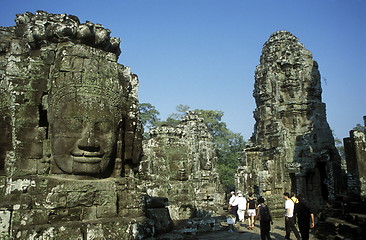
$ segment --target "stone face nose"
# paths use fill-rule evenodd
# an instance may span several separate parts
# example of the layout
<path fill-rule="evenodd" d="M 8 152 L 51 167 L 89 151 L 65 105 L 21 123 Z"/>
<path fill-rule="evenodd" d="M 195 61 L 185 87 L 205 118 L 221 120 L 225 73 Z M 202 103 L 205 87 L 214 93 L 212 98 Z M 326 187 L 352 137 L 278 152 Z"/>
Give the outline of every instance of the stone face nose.
<path fill-rule="evenodd" d="M 78 144 L 78 148 L 81 150 L 89 152 L 96 152 L 100 151 L 100 145 L 95 132 L 95 128 L 94 124 L 90 123 L 88 123 L 84 128 L 82 135 L 82 137 L 79 141 Z"/>

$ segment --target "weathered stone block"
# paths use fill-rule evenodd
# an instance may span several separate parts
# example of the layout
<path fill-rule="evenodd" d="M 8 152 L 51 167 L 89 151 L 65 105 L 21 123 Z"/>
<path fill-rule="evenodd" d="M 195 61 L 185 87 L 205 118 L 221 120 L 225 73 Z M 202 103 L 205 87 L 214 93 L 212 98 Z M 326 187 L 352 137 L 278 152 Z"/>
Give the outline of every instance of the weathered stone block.
<path fill-rule="evenodd" d="M 89 191 L 83 192 L 79 191 L 76 191 L 72 192 L 68 192 L 67 197 L 67 207 L 74 208 L 72 207 L 81 206 L 87 206 L 89 207 L 93 205 L 94 201 L 95 192 L 93 191 Z"/>
<path fill-rule="evenodd" d="M 41 195 L 37 202 L 42 207 L 48 208 L 50 209 L 63 208 L 67 207 L 68 201 L 68 194 L 65 192 L 51 192 L 53 191 L 49 192 L 45 198 L 45 195 Z"/>
<path fill-rule="evenodd" d="M 49 210 L 33 209 L 20 209 L 18 210 L 14 210 L 12 216 L 11 222 L 12 226 L 18 226 L 16 227 L 25 226 L 36 225 L 40 225 L 48 223 L 48 220 Z"/>
<path fill-rule="evenodd" d="M 145 201 L 145 204 L 146 208 L 150 209 L 153 208 L 164 208 L 169 205 L 168 200 L 168 198 L 160 197 L 156 197 L 146 196 L 144 197 Z"/>
<path fill-rule="evenodd" d="M 5 234 L 10 232 L 10 227 L 11 213 L 12 215 L 11 211 L 7 210 L 4 210 L 0 209 L 0 234 Z"/>
<path fill-rule="evenodd" d="M 30 236 L 33 239 L 53 239 L 57 240 L 68 239 L 83 240 L 83 233 L 81 228 L 80 230 L 80 225 L 76 225 L 72 226 L 68 225 L 60 226 L 54 226 L 47 224 L 44 225 L 27 227 L 17 228 L 12 229 L 12 236 L 17 239 L 28 239 Z"/>
<path fill-rule="evenodd" d="M 74 221 L 80 221 L 82 220 L 83 212 L 83 208 L 81 207 L 76 207 L 72 208 L 67 208 L 57 209 L 51 210 L 49 216 L 48 220 L 52 223 L 56 223 Z"/>
<path fill-rule="evenodd" d="M 96 209 L 96 214 L 97 218 L 101 218 L 116 217 L 117 215 L 117 208 L 116 204 L 111 205 L 97 206 Z"/>
<path fill-rule="evenodd" d="M 10 44 L 10 53 L 14 54 L 15 55 L 19 55 L 26 54 L 28 51 L 27 47 L 23 41 L 19 40 L 12 40 Z"/>
<path fill-rule="evenodd" d="M 37 174 L 38 165 L 39 159 L 24 159 L 23 162 L 17 162 L 14 166 L 13 176 L 20 176 L 33 175 Z M 19 144 L 19 150 L 23 150 L 25 151 L 21 153 L 25 155 L 28 151 L 25 150 L 31 150 L 28 148 L 24 146 L 27 144 Z"/>
<path fill-rule="evenodd" d="M 105 220 L 98 223 L 93 223 L 87 224 L 86 229 L 86 235 L 87 239 L 123 239 L 128 240 L 143 239 L 154 236 L 153 225 L 152 221 L 144 218 L 139 218 L 134 220 L 126 218 L 127 219 L 119 218 L 111 218 L 107 221 Z"/>
<path fill-rule="evenodd" d="M 85 207 L 84 206 L 82 215 L 81 219 L 84 221 L 93 220 L 97 219 L 97 207 L 95 206 L 91 206 L 93 207 Z"/>
<path fill-rule="evenodd" d="M 147 217 L 154 220 L 155 224 L 155 229 L 158 234 L 165 233 L 166 233 L 172 230 L 173 226 L 173 222 L 170 216 L 169 211 L 167 208 L 150 208 L 152 209 L 147 209 Z"/>
<path fill-rule="evenodd" d="M 95 192 L 95 199 L 94 204 L 100 206 L 116 206 L 117 200 L 117 196 L 116 192 L 112 191 L 99 191 Z"/>
<path fill-rule="evenodd" d="M 31 142 L 30 145 L 31 151 L 30 151 L 28 156 L 30 157 L 28 158 L 37 159 L 42 159 L 43 155 L 43 143 L 41 142 Z M 39 162 L 38 160 L 37 163 Z"/>
<path fill-rule="evenodd" d="M 12 178 L 6 179 L 6 195 L 11 194 L 17 194 L 24 193 L 30 191 L 36 187 L 36 182 L 33 178 L 29 177 L 23 177 L 25 178 L 20 177 L 18 178 Z"/>

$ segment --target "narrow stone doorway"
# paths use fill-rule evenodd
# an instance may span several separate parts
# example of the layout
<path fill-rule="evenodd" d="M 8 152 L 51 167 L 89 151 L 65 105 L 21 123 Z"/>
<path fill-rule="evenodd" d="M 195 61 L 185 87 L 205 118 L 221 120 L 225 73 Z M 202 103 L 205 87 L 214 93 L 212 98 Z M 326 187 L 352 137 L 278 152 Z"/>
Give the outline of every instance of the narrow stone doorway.
<path fill-rule="evenodd" d="M 326 163 L 324 162 L 318 162 L 317 164 L 320 176 L 320 185 L 321 195 L 323 199 L 324 200 L 328 200 L 328 195 L 329 193 L 328 188 L 329 180 L 327 176 L 326 165 Z"/>

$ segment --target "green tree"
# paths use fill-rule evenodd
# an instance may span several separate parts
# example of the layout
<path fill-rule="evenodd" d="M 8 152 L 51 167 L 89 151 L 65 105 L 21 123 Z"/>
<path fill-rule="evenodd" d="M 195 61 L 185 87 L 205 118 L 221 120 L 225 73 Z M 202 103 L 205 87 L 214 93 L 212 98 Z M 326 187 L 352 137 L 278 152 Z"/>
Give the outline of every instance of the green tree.
<path fill-rule="evenodd" d="M 144 138 L 147 138 L 148 134 L 147 132 L 152 128 L 154 128 L 156 125 L 160 120 L 160 119 L 158 116 L 160 115 L 159 111 L 156 110 L 155 106 L 154 106 L 149 103 L 140 103 L 139 105 L 140 115 L 140 119 L 142 123 L 144 130 Z"/>
<path fill-rule="evenodd" d="M 334 130 L 332 130 L 332 132 L 334 140 L 335 146 L 341 158 L 341 165 L 342 169 L 346 170 L 347 168 L 346 166 L 345 151 L 343 143 L 343 141 L 337 137 L 336 136 L 334 132 Z"/>
<path fill-rule="evenodd" d="M 180 122 L 185 116 L 187 111 L 189 111 L 190 107 L 186 105 L 181 104 L 177 106 L 176 107 L 176 111 L 178 112 L 170 114 L 166 120 L 164 121 L 158 121 L 155 126 L 161 126 L 165 125 L 166 126 L 170 126 L 174 127 L 178 125 Z"/>
<path fill-rule="evenodd" d="M 337 149 L 342 161 L 345 161 L 345 152 L 343 142 L 338 138 L 334 136 L 335 145 L 336 149 Z"/>
<path fill-rule="evenodd" d="M 352 129 L 357 131 L 361 131 L 365 132 L 366 131 L 366 127 L 361 125 L 362 124 L 356 124 L 356 126 Z"/>

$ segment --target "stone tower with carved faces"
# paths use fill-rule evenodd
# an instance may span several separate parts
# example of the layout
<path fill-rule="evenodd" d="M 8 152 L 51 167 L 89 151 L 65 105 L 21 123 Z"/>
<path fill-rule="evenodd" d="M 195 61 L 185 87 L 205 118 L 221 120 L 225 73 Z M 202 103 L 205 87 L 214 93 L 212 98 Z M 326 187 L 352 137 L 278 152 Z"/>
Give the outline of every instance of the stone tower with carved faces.
<path fill-rule="evenodd" d="M 35 239 L 65 239 L 98 238 L 102 236 L 109 239 L 131 239 L 138 236 L 151 236 L 153 225 L 144 217 L 142 193 L 138 189 L 137 179 L 133 177 L 137 172 L 142 150 L 142 129 L 139 121 L 137 92 L 138 82 L 137 76 L 131 73 L 129 68 L 117 63 L 120 51 L 118 38 L 110 37 L 110 31 L 101 25 L 88 22 L 81 24 L 76 16 L 61 14 L 51 14 L 42 11 L 17 15 L 15 27 L 0 27 L 0 190 L 0 234 L 7 234 L 12 238 L 25 239 L 32 235 Z M 139 228 L 144 231 L 132 231 Z"/>
<path fill-rule="evenodd" d="M 217 158 L 212 137 L 204 121 L 199 112 L 188 112 L 182 120 L 176 127 L 168 126 L 160 126 L 150 131 L 151 138 L 144 141 L 144 156 L 141 162 L 139 172 L 146 188 L 146 192 L 150 195 L 169 198 L 169 209 L 172 220 L 176 221 L 180 221 L 185 219 L 214 216 L 219 216 L 224 213 L 222 210 L 226 204 L 224 195 L 225 191 L 220 181 L 217 167 Z"/>
<path fill-rule="evenodd" d="M 254 112 L 254 117 L 256 121 L 253 134 L 250 141 L 250 145 L 245 149 L 242 164 L 238 171 L 237 178 L 237 186 L 261 195 L 281 195 L 285 192 L 292 192 L 305 194 L 307 198 L 311 199 L 315 202 L 320 203 L 329 198 L 333 198 L 336 191 L 340 189 L 340 157 L 335 147 L 332 133 L 326 119 L 326 108 L 321 99 L 322 90 L 318 65 L 312 58 L 312 54 L 302 45 L 294 35 L 286 31 L 278 31 L 270 36 L 269 40 L 264 45 L 260 62 L 256 69 L 255 76 L 255 83 L 253 95 L 257 106 Z"/>

